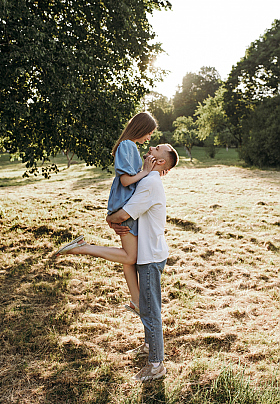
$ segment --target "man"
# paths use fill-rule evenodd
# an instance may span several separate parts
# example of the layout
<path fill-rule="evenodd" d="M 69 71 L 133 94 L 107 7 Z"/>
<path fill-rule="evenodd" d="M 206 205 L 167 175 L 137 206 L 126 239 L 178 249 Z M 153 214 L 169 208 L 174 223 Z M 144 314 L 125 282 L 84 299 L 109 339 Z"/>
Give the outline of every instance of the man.
<path fill-rule="evenodd" d="M 139 277 L 140 295 L 139 303 L 140 315 L 145 331 L 145 344 L 136 349 L 129 352 L 148 354 L 150 359 L 147 364 L 133 379 L 143 381 L 156 379 L 165 375 L 166 370 L 163 364 L 164 350 L 161 313 L 161 277 L 168 255 L 168 248 L 164 236 L 164 230 L 166 219 L 166 199 L 160 175 L 162 171 L 171 169 L 178 164 L 178 154 L 170 144 L 161 144 L 155 147 L 150 147 L 148 153 L 143 157 L 153 159 L 154 165 L 152 171 L 139 182 L 133 195 L 123 208 L 107 217 L 106 219 L 110 226 L 119 234 L 126 234 L 130 228 L 118 225 L 129 218 L 138 219 L 138 238 L 137 269 Z M 89 255 L 123 263 L 124 252 L 119 248 L 90 245 L 83 241 L 83 235 L 55 252 L 55 256 L 62 254 L 76 254 Z"/>
<path fill-rule="evenodd" d="M 115 224 L 120 223 L 131 217 L 135 220 L 138 219 L 138 247 L 137 262 L 136 266 L 139 276 L 140 297 L 139 302 L 140 315 L 145 331 L 145 344 L 129 352 L 143 354 L 148 353 L 148 363 L 138 374 L 134 376 L 135 380 L 143 381 L 155 379 L 162 377 L 166 373 L 166 369 L 163 364 L 164 354 L 164 349 L 162 325 L 161 310 L 161 275 L 167 260 L 168 254 L 168 248 L 164 236 L 164 228 L 166 220 L 166 203 L 165 194 L 160 176 L 161 170 L 168 170 L 174 167 L 178 161 L 178 155 L 171 145 L 166 144 L 162 144 L 155 147 L 150 147 L 149 151 L 144 157 L 151 155 L 155 157 L 155 164 L 153 169 L 148 176 L 142 179 L 137 186 L 135 193 L 122 209 L 107 217 L 107 221 L 111 227 L 115 227 L 117 234 L 125 234 L 126 229 L 116 228 Z"/>

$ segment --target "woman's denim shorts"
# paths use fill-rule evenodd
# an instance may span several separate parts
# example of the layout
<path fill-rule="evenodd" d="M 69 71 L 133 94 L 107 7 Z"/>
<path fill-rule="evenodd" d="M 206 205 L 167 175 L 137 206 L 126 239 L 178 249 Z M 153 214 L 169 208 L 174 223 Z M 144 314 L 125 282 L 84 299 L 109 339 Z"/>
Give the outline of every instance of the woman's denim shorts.
<path fill-rule="evenodd" d="M 135 236 L 138 236 L 138 219 L 135 220 L 130 217 L 130 218 L 120 224 L 123 226 L 127 226 L 131 229 L 130 230 L 129 232 Z"/>

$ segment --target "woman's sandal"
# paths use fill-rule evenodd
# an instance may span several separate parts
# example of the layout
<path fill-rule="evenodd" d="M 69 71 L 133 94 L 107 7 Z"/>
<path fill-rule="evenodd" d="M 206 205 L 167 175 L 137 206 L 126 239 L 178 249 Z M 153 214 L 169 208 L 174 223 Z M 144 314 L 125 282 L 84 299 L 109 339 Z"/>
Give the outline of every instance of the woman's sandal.
<path fill-rule="evenodd" d="M 126 304 L 124 307 L 128 310 L 132 312 L 140 317 L 140 311 L 137 305 L 131 301 L 130 303 L 134 306 L 134 308 L 129 305 Z"/>
<path fill-rule="evenodd" d="M 84 245 L 88 243 L 84 242 L 80 243 L 84 238 L 84 236 L 82 235 L 80 236 L 61 248 L 56 252 L 53 255 L 54 259 L 55 258 L 60 255 L 66 254 L 69 251 L 74 248 L 83 246 Z"/>

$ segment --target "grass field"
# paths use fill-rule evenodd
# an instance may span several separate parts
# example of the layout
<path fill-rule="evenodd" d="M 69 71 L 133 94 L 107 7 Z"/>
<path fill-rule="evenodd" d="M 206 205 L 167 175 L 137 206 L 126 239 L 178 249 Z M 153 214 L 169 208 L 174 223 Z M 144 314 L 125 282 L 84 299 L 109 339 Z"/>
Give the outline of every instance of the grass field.
<path fill-rule="evenodd" d="M 235 150 L 221 150 L 214 159 L 207 159 L 202 149 L 194 148 L 192 164 L 180 149 L 181 159 L 179 166 L 163 178 L 167 199 L 166 238 L 171 252 L 162 278 L 163 318 L 167 374 L 164 379 L 153 383 L 137 384 L 130 379 L 145 363 L 143 359 L 129 357 L 125 352 L 144 342 L 142 323 L 122 306 L 130 300 L 120 265 L 89 257 L 67 256 L 53 261 L 50 256 L 59 246 L 83 233 L 86 240 L 110 246 L 120 246 L 119 239 L 105 223 L 107 201 L 113 175 L 79 162 L 67 169 L 64 157 L 56 158 L 60 171 L 48 180 L 41 177 L 23 179 L 24 166 L 18 162 L 10 162 L 7 154 L 0 157 L 0 223 L 1 227 L 0 308 L 0 403 L 189 403 L 193 404 L 220 403 L 280 403 L 279 377 L 280 241 L 280 171 L 249 169 L 242 165 Z"/>

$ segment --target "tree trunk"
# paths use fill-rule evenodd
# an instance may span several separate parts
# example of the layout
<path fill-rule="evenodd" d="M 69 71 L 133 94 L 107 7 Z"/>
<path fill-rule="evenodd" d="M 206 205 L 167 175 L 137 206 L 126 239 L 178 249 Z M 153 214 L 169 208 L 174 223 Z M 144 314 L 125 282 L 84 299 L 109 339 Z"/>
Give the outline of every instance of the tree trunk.
<path fill-rule="evenodd" d="M 73 152 L 71 157 L 69 157 L 69 155 L 70 151 L 68 150 L 67 149 L 66 153 L 64 152 L 67 158 L 68 161 L 67 168 L 69 168 L 71 164 L 71 162 L 74 156 L 74 152 Z"/>
<path fill-rule="evenodd" d="M 191 148 L 189 148 L 189 147 L 185 145 L 184 147 L 186 151 L 186 154 L 190 157 L 191 163 L 192 161 Z"/>

